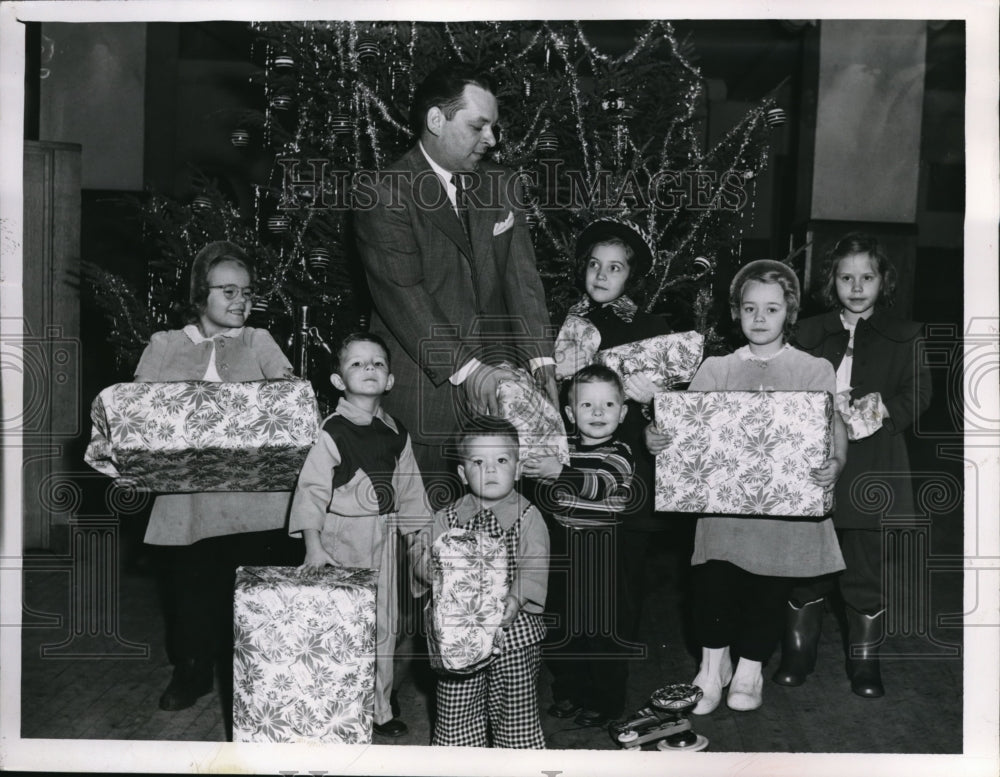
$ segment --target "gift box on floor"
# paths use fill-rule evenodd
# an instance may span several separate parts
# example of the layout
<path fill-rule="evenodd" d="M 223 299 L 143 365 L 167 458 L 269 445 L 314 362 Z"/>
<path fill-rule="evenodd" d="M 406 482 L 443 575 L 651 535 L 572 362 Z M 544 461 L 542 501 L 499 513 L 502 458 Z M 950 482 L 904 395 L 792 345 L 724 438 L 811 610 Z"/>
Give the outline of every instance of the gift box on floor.
<path fill-rule="evenodd" d="M 624 379 L 633 373 L 644 373 L 663 391 L 676 384 L 690 382 L 702 360 L 704 338 L 699 332 L 690 331 L 657 336 L 598 351 L 596 360 L 612 369 Z"/>
<path fill-rule="evenodd" d="M 711 515 L 824 516 L 833 509 L 833 490 L 820 487 L 811 480 L 810 471 L 823 465 L 832 453 L 832 428 L 833 398 L 828 392 L 802 391 L 691 391 L 658 393 L 653 401 L 657 427 L 671 438 L 668 447 L 656 456 L 655 507 L 658 511 L 707 513 Z"/>
<path fill-rule="evenodd" d="M 173 493 L 215 491 L 272 491 L 293 489 L 303 461 L 318 435 L 320 417 L 315 396 L 309 381 L 277 380 L 239 383 L 197 381 L 161 383 L 120 383 L 104 389 L 91 405 L 92 437 L 84 458 L 89 465 L 106 475 L 126 479 L 141 490 Z"/>
<path fill-rule="evenodd" d="M 497 644 L 507 591 L 507 561 L 505 541 L 500 537 L 492 537 L 482 532 L 451 528 L 437 538 L 431 548 L 432 570 L 432 597 L 428 605 L 428 651 L 432 667 L 442 672 L 464 674 L 475 672 L 494 659 L 494 648 Z"/>
<path fill-rule="evenodd" d="M 569 464 L 568 445 L 564 423 L 557 409 L 537 386 L 531 376 L 523 370 L 506 366 L 516 373 L 516 379 L 501 381 L 497 387 L 497 398 L 501 417 L 509 421 L 518 431 L 521 458 L 531 455 L 540 456 L 554 455 L 562 464 Z"/>
<path fill-rule="evenodd" d="M 371 742 L 374 703 L 376 570 L 327 567 L 317 572 L 301 573 L 294 567 L 241 567 L 237 572 L 234 600 L 233 709 L 233 740 L 239 742 L 315 742 L 357 744 Z"/>

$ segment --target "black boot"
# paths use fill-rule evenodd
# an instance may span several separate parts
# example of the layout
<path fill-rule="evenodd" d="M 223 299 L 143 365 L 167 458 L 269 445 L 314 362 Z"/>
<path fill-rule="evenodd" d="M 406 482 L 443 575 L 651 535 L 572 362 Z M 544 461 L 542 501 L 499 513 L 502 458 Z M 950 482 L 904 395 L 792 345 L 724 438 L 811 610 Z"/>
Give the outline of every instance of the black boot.
<path fill-rule="evenodd" d="M 824 598 L 797 607 L 789 601 L 786 613 L 786 623 L 782 644 L 780 664 L 772 679 L 775 683 L 787 686 L 800 686 L 814 670 L 824 608 Z"/>
<path fill-rule="evenodd" d="M 167 711 L 179 711 L 192 706 L 199 697 L 211 691 L 213 686 L 213 665 L 211 661 L 206 659 L 194 659 L 188 658 L 180 661 L 175 665 L 171 681 L 161 696 L 159 702 L 160 709 Z"/>
<path fill-rule="evenodd" d="M 857 695 L 867 698 L 878 698 L 884 696 L 884 689 L 881 678 L 878 650 L 883 637 L 885 610 L 871 616 L 846 607 L 846 613 L 848 628 L 848 646 L 847 669 L 852 691 Z"/>

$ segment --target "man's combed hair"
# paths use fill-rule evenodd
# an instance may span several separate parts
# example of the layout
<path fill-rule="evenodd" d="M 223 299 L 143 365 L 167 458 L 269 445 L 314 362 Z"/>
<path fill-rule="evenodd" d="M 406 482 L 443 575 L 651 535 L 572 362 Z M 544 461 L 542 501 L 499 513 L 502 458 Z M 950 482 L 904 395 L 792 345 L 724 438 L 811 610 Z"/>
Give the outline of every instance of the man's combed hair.
<path fill-rule="evenodd" d="M 426 127 L 426 117 L 429 110 L 436 106 L 440 108 L 446 118 L 451 119 L 463 106 L 463 94 L 466 84 L 477 86 L 495 95 L 497 91 L 496 82 L 490 73 L 460 63 L 440 66 L 431 72 L 416 89 L 409 117 L 411 130 L 418 139 Z"/>

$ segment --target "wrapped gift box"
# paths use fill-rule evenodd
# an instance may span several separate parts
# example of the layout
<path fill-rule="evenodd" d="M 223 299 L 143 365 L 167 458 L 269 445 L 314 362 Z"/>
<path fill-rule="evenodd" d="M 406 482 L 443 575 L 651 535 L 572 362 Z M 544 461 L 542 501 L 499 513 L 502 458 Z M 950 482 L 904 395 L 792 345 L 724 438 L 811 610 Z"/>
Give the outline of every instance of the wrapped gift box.
<path fill-rule="evenodd" d="M 371 742 L 374 693 L 376 626 L 376 570 L 329 568 L 305 575 L 293 567 L 241 567 L 237 572 L 234 601 L 233 740 L 239 742 L 313 742 L 358 744 Z"/>
<path fill-rule="evenodd" d="M 504 538 L 490 536 L 482 532 L 451 528 L 437 538 L 431 547 L 432 569 L 432 595 L 428 625 L 428 645 L 431 665 L 440 671 L 463 674 L 476 671 L 492 661 L 499 634 L 507 588 L 507 558 Z"/>
<path fill-rule="evenodd" d="M 293 489 L 301 466 L 318 433 L 320 420 L 316 399 L 309 381 L 278 380 L 241 383 L 223 383 L 198 381 L 162 383 L 122 383 L 105 388 L 92 403 L 92 438 L 85 455 L 86 462 L 105 475 L 128 480 L 141 490 L 173 493 L 215 491 L 273 491 Z"/>
<path fill-rule="evenodd" d="M 691 380 L 702 360 L 704 338 L 699 332 L 690 331 L 657 336 L 599 351 L 596 356 L 597 361 L 606 365 L 620 375 L 623 379 L 634 373 L 645 373 L 663 391 L 678 383 L 686 383 Z"/>
<path fill-rule="evenodd" d="M 520 446 L 519 454 L 522 459 L 530 455 L 539 456 L 555 456 L 562 464 L 569 464 L 568 445 L 564 423 L 557 409 L 537 386 L 531 376 L 523 370 L 512 368 L 517 375 L 517 379 L 501 381 L 497 388 L 497 397 L 501 416 L 510 422 L 518 431 Z"/>
<path fill-rule="evenodd" d="M 854 441 L 869 437 L 882 427 L 884 420 L 884 410 L 880 393 L 870 393 L 852 402 L 849 397 L 849 391 L 837 395 L 835 402 L 838 411 L 846 426 L 849 440 Z"/>
<path fill-rule="evenodd" d="M 583 367 L 592 363 L 599 349 L 601 338 L 599 331 L 593 323 L 579 316 L 568 315 L 565 320 L 556 339 L 554 346 L 555 372 L 558 378 L 562 379 L 570 377 Z"/>
<path fill-rule="evenodd" d="M 833 491 L 817 486 L 810 477 L 810 471 L 823 465 L 832 452 L 832 428 L 833 398 L 828 392 L 800 391 L 730 391 L 690 392 L 657 393 L 653 404 L 657 427 L 671 438 L 668 447 L 656 456 L 655 508 L 660 511 L 706 513 L 711 515 L 824 516 L 833 509 Z"/>

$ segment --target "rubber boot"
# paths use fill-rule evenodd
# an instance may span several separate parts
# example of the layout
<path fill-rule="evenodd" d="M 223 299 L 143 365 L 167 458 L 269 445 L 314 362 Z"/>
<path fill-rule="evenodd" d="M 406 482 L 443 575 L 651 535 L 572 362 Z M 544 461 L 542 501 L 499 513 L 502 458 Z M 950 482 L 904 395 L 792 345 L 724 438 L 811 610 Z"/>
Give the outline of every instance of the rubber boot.
<path fill-rule="evenodd" d="M 798 686 L 805 682 L 806 677 L 814 671 L 821 628 L 824 600 L 822 598 L 797 607 L 790 601 L 786 611 L 786 623 L 782 643 L 780 664 L 772 678 L 773 682 L 787 686 Z"/>
<path fill-rule="evenodd" d="M 759 708 L 762 704 L 763 679 L 762 674 L 762 662 L 748 659 L 741 657 L 731 681 L 727 698 L 727 704 L 731 709 L 739 711 L 749 711 Z"/>
<path fill-rule="evenodd" d="M 697 715 L 705 715 L 713 711 L 721 701 L 723 689 L 729 684 L 733 673 L 729 646 L 722 648 L 702 648 L 702 659 L 699 672 L 691 683 L 702 690 L 703 696 L 691 712 Z"/>
<path fill-rule="evenodd" d="M 848 628 L 848 647 L 847 668 L 852 690 L 855 694 L 867 698 L 880 698 L 885 693 L 881 678 L 879 655 L 879 645 L 883 638 L 885 610 L 872 615 L 866 615 L 847 606 L 846 613 Z"/>

